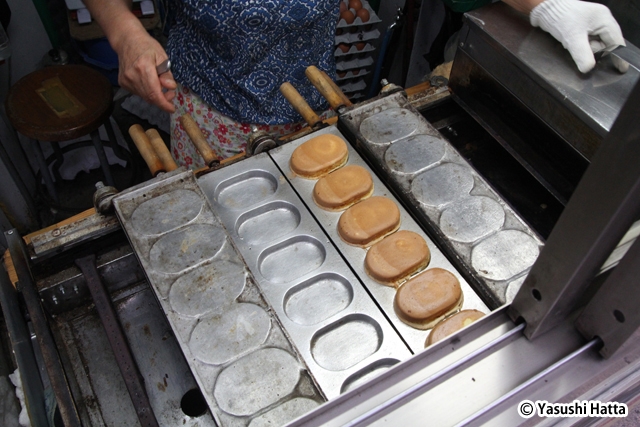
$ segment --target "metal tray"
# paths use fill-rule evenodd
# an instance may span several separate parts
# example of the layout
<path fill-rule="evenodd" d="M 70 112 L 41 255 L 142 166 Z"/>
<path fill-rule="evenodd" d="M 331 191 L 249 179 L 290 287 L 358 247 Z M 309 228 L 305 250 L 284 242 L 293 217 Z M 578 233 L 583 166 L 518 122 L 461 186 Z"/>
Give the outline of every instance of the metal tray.
<path fill-rule="evenodd" d="M 327 398 L 335 397 L 370 375 L 409 357 L 411 353 L 394 330 L 296 194 L 271 158 L 265 153 L 202 176 L 198 182 L 256 278 L 267 300 L 277 314 L 280 321 L 307 364 L 312 375 Z"/>
<path fill-rule="evenodd" d="M 393 305 L 396 289 L 392 287 L 380 284 L 369 277 L 364 268 L 364 261 L 367 251 L 361 248 L 349 245 L 342 240 L 338 234 L 337 223 L 343 211 L 332 212 L 322 209 L 313 201 L 312 194 L 317 180 L 305 179 L 295 175 L 290 168 L 289 163 L 292 152 L 301 144 L 312 138 L 322 134 L 332 134 L 344 139 L 343 135 L 334 127 L 328 127 L 269 152 L 272 157 L 308 208 L 313 214 L 373 297 L 388 318 L 410 348 L 412 352 L 416 353 L 424 349 L 426 339 L 430 331 L 419 330 L 406 324 L 399 319 L 394 311 Z M 346 165 L 359 165 L 370 171 L 373 179 L 374 189 L 372 196 L 384 196 L 394 200 L 400 209 L 401 217 L 400 229 L 416 232 L 424 238 L 431 252 L 431 259 L 427 268 L 439 267 L 450 271 L 459 279 L 464 295 L 463 309 L 475 309 L 488 313 L 488 308 L 476 294 L 432 241 L 396 199 L 393 195 L 351 146 L 347 144 L 349 155 Z"/>
<path fill-rule="evenodd" d="M 341 122 L 357 139 L 357 145 L 376 167 L 388 183 L 412 207 L 415 214 L 431 227 L 441 242 L 458 262 L 481 286 L 480 291 L 497 306 L 510 301 L 521 285 L 544 243 L 540 238 L 453 147 L 410 104 L 404 94 L 398 93 L 358 106 L 341 116 Z"/>
<path fill-rule="evenodd" d="M 113 199 L 116 212 L 138 257 L 153 290 L 174 332 L 191 370 L 218 424 L 226 426 L 242 426 L 274 422 L 282 424 L 306 412 L 321 403 L 322 397 L 271 310 L 264 300 L 251 275 L 204 197 L 191 172 L 179 171 L 156 178 Z"/>

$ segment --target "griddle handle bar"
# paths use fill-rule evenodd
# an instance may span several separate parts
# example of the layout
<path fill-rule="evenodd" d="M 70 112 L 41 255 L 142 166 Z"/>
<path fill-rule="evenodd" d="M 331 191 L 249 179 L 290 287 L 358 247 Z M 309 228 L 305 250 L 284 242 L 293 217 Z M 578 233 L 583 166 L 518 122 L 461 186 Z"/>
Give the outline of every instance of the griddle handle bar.
<path fill-rule="evenodd" d="M 129 134 L 141 155 L 149 168 L 151 173 L 154 177 L 161 172 L 167 172 L 162 161 L 158 155 L 154 150 L 150 140 L 141 125 L 135 124 L 129 128 Z"/>
<path fill-rule="evenodd" d="M 322 70 L 320 70 L 324 77 L 338 94 L 340 96 L 345 107 L 349 107 L 353 105 L 351 101 L 349 99 L 333 80 Z"/>
<path fill-rule="evenodd" d="M 284 82 L 280 87 L 280 91 L 287 100 L 292 106 L 312 128 L 322 121 L 320 118 L 313 110 L 306 101 L 292 85 L 288 82 Z"/>
<path fill-rule="evenodd" d="M 336 110 L 343 106 L 348 107 L 352 105 L 352 104 L 349 100 L 345 98 L 341 91 L 335 89 L 333 84 L 330 79 L 328 79 L 324 73 L 315 66 L 309 66 L 305 71 L 306 76 L 310 81 L 329 103 L 332 108 Z"/>
<path fill-rule="evenodd" d="M 200 128 L 191 116 L 187 113 L 186 113 L 180 117 L 181 124 L 199 153 L 204 160 L 206 165 L 211 166 L 218 163 L 218 159 L 216 155 L 209 145 Z"/>
<path fill-rule="evenodd" d="M 152 148 L 157 155 L 160 159 L 163 165 L 164 170 L 168 172 L 172 171 L 178 168 L 178 166 L 168 149 L 162 138 L 157 130 L 153 128 L 149 128 L 145 133 L 149 139 Z"/>

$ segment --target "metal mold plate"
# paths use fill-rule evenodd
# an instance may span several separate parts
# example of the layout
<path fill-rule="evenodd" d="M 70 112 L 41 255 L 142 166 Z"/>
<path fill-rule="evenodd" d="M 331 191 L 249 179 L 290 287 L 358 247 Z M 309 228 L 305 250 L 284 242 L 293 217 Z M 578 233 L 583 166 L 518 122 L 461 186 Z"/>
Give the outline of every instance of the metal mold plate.
<path fill-rule="evenodd" d="M 517 230 L 503 230 L 478 243 L 473 249 L 471 255 L 472 266 L 484 277 L 491 280 L 499 281 L 509 279 L 523 272 L 529 268 L 538 257 L 540 249 L 536 241 L 529 235 Z"/>
<path fill-rule="evenodd" d="M 382 342 L 382 332 L 378 323 L 369 317 L 361 314 L 350 314 L 331 324 L 324 327 L 315 334 L 311 341 L 311 355 L 320 366 L 332 371 L 340 371 L 348 369 L 375 353 L 379 348 Z"/>
<path fill-rule="evenodd" d="M 306 235 L 297 235 L 265 249 L 260 255 L 258 259 L 258 269 L 264 278 L 273 283 L 283 283 L 290 282 L 315 270 L 323 264 L 326 258 L 326 251 L 322 243 L 312 236 Z"/>
<path fill-rule="evenodd" d="M 389 168 L 399 173 L 413 174 L 425 169 L 437 163 L 444 157 L 446 144 L 441 139 L 428 135 L 413 135 L 394 144 L 385 152 L 385 161 Z"/>
<path fill-rule="evenodd" d="M 500 229 L 504 223 L 505 218 L 505 214 L 500 204 L 488 197 L 471 197 L 461 199 L 454 202 L 443 210 L 440 218 L 439 225 L 445 236 L 452 240 L 465 243 L 471 243 Z"/>
<path fill-rule="evenodd" d="M 410 356 L 410 352 L 327 237 L 311 214 L 272 159 L 264 153 L 199 177 L 198 183 L 222 221 L 251 271 L 255 272 L 263 293 L 305 361 L 314 379 L 328 399 L 339 395 L 347 378 L 378 360 L 388 359 L 403 360 Z M 283 206 L 294 206 L 300 216 L 296 227 L 270 241 L 242 238 L 238 225 L 248 212 L 261 212 L 268 219 L 270 209 L 279 209 Z M 243 210 L 230 207 L 215 197 L 231 182 L 240 182 L 240 177 L 254 176 L 258 173 L 262 176 L 272 176 L 277 182 L 274 192 L 254 205 Z M 275 227 L 279 224 L 264 223 L 263 228 Z M 316 180 L 305 180 L 312 187 Z M 285 161 L 288 169 L 289 161 L 288 155 Z M 352 331 L 344 335 L 343 330 Z M 358 343 L 354 344 L 354 333 Z M 346 329 L 338 328 L 344 324 Z"/>
<path fill-rule="evenodd" d="M 448 204 L 469 194 L 474 186 L 474 179 L 472 173 L 466 168 L 460 165 L 453 163 L 444 163 L 416 176 L 411 183 L 411 192 L 418 202 L 427 206 L 441 208 Z M 389 149 L 390 150 L 395 147 L 395 144 Z"/>
<path fill-rule="evenodd" d="M 354 374 L 346 380 L 343 386 L 343 392 L 346 392 L 357 387 L 392 367 L 400 361 L 393 359 L 386 359 L 384 360 L 380 360 L 375 362 L 358 372 Z"/>
<path fill-rule="evenodd" d="M 306 398 L 318 403 L 322 397 L 293 346 L 266 302 L 242 259 L 229 239 L 225 230 L 213 213 L 191 172 L 176 171 L 156 178 L 114 198 L 115 209 L 160 305 L 165 313 L 187 362 L 219 426 L 244 426 L 296 398 Z M 263 172 L 246 176 L 223 187 L 219 195 L 227 205 L 249 205 L 238 190 L 249 182 L 261 186 L 260 194 L 268 194 L 268 190 L 278 188 Z M 168 193 L 171 200 L 188 201 L 200 207 L 198 216 L 183 215 L 179 209 L 170 209 L 164 212 L 171 216 L 163 220 L 151 206 L 158 206 Z M 149 214 L 158 223 L 171 224 L 167 231 L 152 235 L 141 232 L 139 224 L 144 222 L 144 214 Z M 279 412 L 286 422 L 299 415 L 297 407 L 293 413 L 281 408 Z M 132 219 L 135 213 L 138 218 L 135 223 Z M 245 188 L 246 193 L 257 194 Z"/>
<path fill-rule="evenodd" d="M 317 402 L 310 399 L 302 398 L 295 398 L 286 402 L 285 402 L 274 409 L 260 416 L 253 419 L 249 425 L 249 427 L 271 427 L 283 425 L 292 419 L 307 413 L 319 405 Z"/>
<path fill-rule="evenodd" d="M 340 252 L 345 258 L 360 280 L 365 286 L 387 318 L 393 325 L 412 352 L 416 353 L 422 350 L 429 332 L 415 329 L 399 320 L 393 308 L 393 302 L 396 292 L 395 288 L 383 285 L 376 282 L 367 275 L 364 265 L 364 261 L 367 251 L 359 247 L 352 246 L 343 241 L 338 234 L 337 225 L 342 212 L 334 212 L 323 210 L 312 201 L 312 193 L 316 181 L 304 179 L 295 175 L 289 168 L 289 159 L 294 149 L 309 139 L 324 133 L 330 133 L 345 139 L 335 127 L 329 127 L 272 150 L 268 153 L 285 173 L 288 180 Z M 440 267 L 452 272 L 460 280 L 463 290 L 465 302 L 463 308 L 473 308 L 487 313 L 488 309 L 485 305 L 428 236 L 424 232 L 376 175 L 372 172 L 372 177 L 374 184 L 374 191 L 372 196 L 383 196 L 395 201 L 400 211 L 400 230 L 407 230 L 415 232 L 425 239 L 431 252 L 431 260 L 427 268 Z M 348 165 L 353 164 L 361 166 L 370 171 L 369 167 L 351 145 L 347 143 L 349 151 Z M 399 360 L 403 359 L 394 357 Z"/>
<path fill-rule="evenodd" d="M 203 207 L 203 202 L 196 193 L 188 191 L 174 191 L 149 200 L 140 205 L 133 213 L 131 219 L 132 226 L 137 232 L 147 235 L 154 235 L 161 234 L 179 227 L 191 221 L 197 217 Z"/>
<path fill-rule="evenodd" d="M 215 201 L 221 205 L 231 209 L 241 209 L 252 206 L 274 194 L 277 189 L 278 183 L 274 176 L 267 172 L 259 170 L 252 170 L 239 175 L 228 180 L 220 184 L 216 190 L 214 197 Z"/>
<path fill-rule="evenodd" d="M 272 202 L 242 214 L 238 219 L 236 226 L 236 232 L 238 236 L 249 244 L 258 244 L 270 242 L 289 233 L 297 228 L 300 222 L 300 213 L 296 207 L 288 203 L 280 202 Z"/>
<path fill-rule="evenodd" d="M 381 114 L 375 114 L 364 119 L 360 127 L 360 131 L 367 141 L 374 144 L 385 144 L 391 141 L 396 141 L 411 135 L 418 129 L 420 123 L 410 111 L 402 108 L 391 108 Z"/>
<path fill-rule="evenodd" d="M 527 235 L 539 250 L 544 242 L 450 144 L 410 105 L 403 93 L 396 93 L 386 97 L 357 106 L 341 116 L 341 122 L 358 140 L 358 146 L 388 183 L 405 202 L 420 221 L 438 237 L 439 242 L 452 257 L 459 268 L 472 278 L 475 285 L 496 307 L 510 301 L 506 295 L 507 287 L 528 271 L 537 256 L 530 256 L 535 250 L 528 250 L 516 267 L 509 267 L 496 274 L 487 274 L 478 270 L 471 257 L 474 247 L 501 230 L 516 230 Z M 431 158 L 425 159 L 423 169 L 416 165 L 414 145 L 406 142 L 409 138 L 398 138 L 396 134 L 389 134 L 380 126 L 375 127 L 370 124 L 377 117 L 379 123 L 386 123 L 398 116 L 399 108 L 404 112 L 403 121 L 409 115 L 413 116 L 411 138 L 416 138 L 420 135 L 438 139 L 445 145 L 443 156 L 434 164 Z M 482 262 L 482 271 L 498 271 L 506 253 L 512 249 L 505 241 L 498 239 L 493 242 L 493 251 L 484 251 Z M 395 162 L 389 165 L 387 158 L 392 156 Z M 518 251 L 513 256 L 522 256 Z M 416 173 L 405 173 L 414 169 Z M 492 199 L 489 204 L 484 198 Z M 513 272 L 512 277 L 504 277 Z M 439 152 L 433 157 L 440 157 Z"/>
<path fill-rule="evenodd" d="M 353 299 L 353 288 L 347 279 L 335 273 L 323 273 L 290 288 L 284 296 L 284 310 L 287 316 L 294 322 L 303 325 L 314 325 L 340 312 L 348 307 Z M 317 306 L 324 307 L 322 311 L 317 310 Z"/>

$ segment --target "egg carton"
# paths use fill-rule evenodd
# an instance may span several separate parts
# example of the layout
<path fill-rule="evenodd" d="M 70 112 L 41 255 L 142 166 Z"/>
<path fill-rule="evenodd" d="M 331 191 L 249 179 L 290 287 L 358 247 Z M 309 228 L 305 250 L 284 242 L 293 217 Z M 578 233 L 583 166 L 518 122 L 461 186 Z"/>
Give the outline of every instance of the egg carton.
<path fill-rule="evenodd" d="M 349 49 L 347 52 L 343 52 L 341 48 L 337 47 L 334 55 L 336 58 L 336 60 L 344 59 L 352 55 L 361 55 L 375 50 L 375 47 L 368 43 L 365 43 L 365 45 L 362 49 L 358 50 L 356 44 L 349 45 Z"/>
<path fill-rule="evenodd" d="M 380 38 L 380 31 L 376 29 L 366 30 L 364 28 L 360 29 L 356 28 L 356 32 L 348 32 L 336 35 L 335 44 L 345 43 L 350 44 L 365 41 L 374 40 Z"/>
<path fill-rule="evenodd" d="M 347 23 L 344 19 L 340 19 L 337 25 L 337 28 L 349 28 L 366 25 L 372 25 L 381 22 L 381 20 L 374 11 L 366 0 L 362 0 L 362 8 L 367 10 L 369 13 L 369 20 L 365 22 L 357 15 L 352 23 Z M 353 9 L 348 9 L 353 12 Z"/>
<path fill-rule="evenodd" d="M 365 79 L 361 79 L 342 85 L 339 86 L 342 91 L 346 93 L 354 92 L 359 91 L 366 89 L 367 86 L 364 80 Z"/>
<path fill-rule="evenodd" d="M 356 79 L 360 78 L 370 73 L 370 69 L 359 69 L 361 70 L 357 74 L 353 74 L 353 72 L 358 70 L 353 70 L 347 71 L 345 75 L 341 77 L 339 74 L 337 77 L 337 82 L 345 82 L 349 80 Z"/>
<path fill-rule="evenodd" d="M 373 58 L 370 56 L 363 58 L 357 58 L 347 61 L 336 61 L 336 70 L 341 71 L 350 70 L 363 68 L 371 66 L 374 62 Z"/>

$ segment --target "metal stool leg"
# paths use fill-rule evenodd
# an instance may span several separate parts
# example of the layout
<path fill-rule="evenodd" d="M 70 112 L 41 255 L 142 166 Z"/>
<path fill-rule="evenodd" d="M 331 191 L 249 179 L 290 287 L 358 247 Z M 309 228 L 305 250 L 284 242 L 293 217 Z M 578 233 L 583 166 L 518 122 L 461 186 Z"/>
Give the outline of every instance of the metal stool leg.
<path fill-rule="evenodd" d="M 101 167 L 105 176 L 105 180 L 109 186 L 115 186 L 115 185 L 110 169 L 109 165 L 103 145 L 97 130 L 90 133 L 93 143 L 96 149 L 97 154 L 100 161 Z"/>
<path fill-rule="evenodd" d="M 37 161 L 38 161 L 40 172 L 47 188 L 49 194 L 55 202 L 57 204 L 59 201 L 56 189 L 55 188 L 54 182 L 50 174 L 49 169 L 47 164 L 39 142 L 38 140 L 33 140 L 33 145 Z"/>
<path fill-rule="evenodd" d="M 119 145 L 112 126 L 110 122 L 110 118 L 107 118 L 104 124 L 107 134 L 109 140 L 111 144 L 112 149 L 115 155 L 120 159 L 126 161 L 126 158 L 125 158 L 121 148 Z"/>
<path fill-rule="evenodd" d="M 58 182 L 61 182 L 62 180 L 59 169 L 63 165 L 64 161 L 64 156 L 61 150 L 60 146 L 58 142 L 51 142 L 52 149 L 53 148 L 56 159 L 52 166 L 54 179 Z"/>

